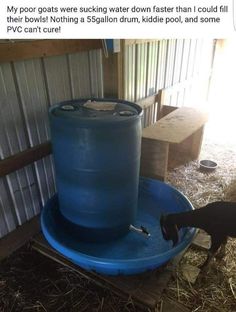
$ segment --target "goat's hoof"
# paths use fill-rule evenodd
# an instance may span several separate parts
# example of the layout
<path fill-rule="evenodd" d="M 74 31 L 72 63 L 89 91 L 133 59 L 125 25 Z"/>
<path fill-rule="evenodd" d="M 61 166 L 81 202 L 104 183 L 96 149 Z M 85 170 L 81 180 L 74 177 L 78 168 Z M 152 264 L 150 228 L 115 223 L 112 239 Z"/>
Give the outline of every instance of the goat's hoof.
<path fill-rule="evenodd" d="M 216 255 L 215 258 L 217 260 L 223 260 L 224 256 L 225 258 L 225 253 L 220 253 Z"/>
<path fill-rule="evenodd" d="M 204 284 L 205 283 L 207 279 L 207 275 L 204 269 L 202 270 L 201 270 L 197 278 L 197 283 L 202 284 Z"/>
<path fill-rule="evenodd" d="M 219 261 L 217 261 L 220 266 L 226 266 L 226 260 L 223 258 L 219 259 L 216 259 Z"/>
<path fill-rule="evenodd" d="M 203 264 L 199 266 L 200 271 L 201 270 L 205 270 L 203 269 L 207 268 L 207 266 L 204 262 Z"/>
<path fill-rule="evenodd" d="M 210 268 L 208 264 L 203 263 L 203 264 L 199 266 L 201 267 L 199 267 L 201 271 L 201 274 L 207 274 L 210 270 Z"/>

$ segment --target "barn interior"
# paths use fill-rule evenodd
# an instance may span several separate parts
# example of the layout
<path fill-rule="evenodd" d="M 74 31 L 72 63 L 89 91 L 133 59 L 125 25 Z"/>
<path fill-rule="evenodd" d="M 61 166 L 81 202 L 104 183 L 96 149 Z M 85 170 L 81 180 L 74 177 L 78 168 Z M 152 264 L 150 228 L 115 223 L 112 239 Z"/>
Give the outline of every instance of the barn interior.
<path fill-rule="evenodd" d="M 235 98 L 233 77 L 236 67 L 236 40 L 232 39 L 198 39 L 117 40 L 54 40 L 0 41 L 0 48 L 0 184 L 0 311 L 193 311 L 236 311 L 236 243 L 232 237 L 228 241 L 226 255 L 221 262 L 213 261 L 207 274 L 202 275 L 199 267 L 206 257 L 210 239 L 205 233 L 199 232 L 188 248 L 160 268 L 133 276 L 104 276 L 80 268 L 54 251 L 45 241 L 41 233 L 40 214 L 46 203 L 56 192 L 55 174 L 49 125 L 48 109 L 54 104 L 81 98 L 118 99 L 138 104 L 143 109 L 142 124 L 142 135 L 140 175 L 157 180 L 174 187 L 188 198 L 194 208 L 198 209 L 210 202 L 221 200 L 236 201 L 236 147 Z M 213 169 L 208 162 L 207 167 L 201 166 L 200 160 L 209 160 L 213 162 Z"/>

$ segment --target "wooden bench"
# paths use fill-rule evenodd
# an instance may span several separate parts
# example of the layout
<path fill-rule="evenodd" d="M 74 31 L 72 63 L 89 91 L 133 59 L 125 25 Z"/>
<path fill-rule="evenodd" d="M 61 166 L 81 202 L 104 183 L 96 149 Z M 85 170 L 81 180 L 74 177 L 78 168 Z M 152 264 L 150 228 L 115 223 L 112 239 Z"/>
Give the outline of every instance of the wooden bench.
<path fill-rule="evenodd" d="M 204 126 L 207 121 L 207 114 L 194 108 L 187 107 L 175 108 L 169 106 L 171 112 L 152 125 L 143 129 L 142 139 L 141 162 L 141 175 L 162 180 L 165 181 L 168 168 L 173 168 L 179 165 L 198 158 L 200 152 L 204 129 Z M 169 107 L 165 105 L 166 112 Z"/>

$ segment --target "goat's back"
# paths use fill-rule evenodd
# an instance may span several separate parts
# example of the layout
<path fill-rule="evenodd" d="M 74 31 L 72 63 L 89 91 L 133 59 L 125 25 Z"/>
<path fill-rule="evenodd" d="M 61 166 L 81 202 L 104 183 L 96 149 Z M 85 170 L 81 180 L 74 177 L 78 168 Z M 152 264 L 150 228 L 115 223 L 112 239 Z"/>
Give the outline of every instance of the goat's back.
<path fill-rule="evenodd" d="M 216 234 L 221 233 L 227 236 L 231 236 L 236 237 L 236 202 L 230 202 L 218 201 L 216 202 L 210 203 L 203 207 L 194 210 L 181 213 L 177 214 L 170 215 L 170 219 L 172 223 L 175 223 L 181 227 L 188 226 L 204 229 L 209 234 L 217 233 Z"/>

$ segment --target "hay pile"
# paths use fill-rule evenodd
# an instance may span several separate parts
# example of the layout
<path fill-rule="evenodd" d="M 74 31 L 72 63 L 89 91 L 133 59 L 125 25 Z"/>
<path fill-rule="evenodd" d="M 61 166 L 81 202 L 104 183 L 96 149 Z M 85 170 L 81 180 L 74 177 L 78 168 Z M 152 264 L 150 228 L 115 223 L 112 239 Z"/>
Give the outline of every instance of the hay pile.
<path fill-rule="evenodd" d="M 7 259 L 2 262 L 0 266 L 0 312 L 63 312 L 97 312 L 101 311 L 108 312 L 135 312 L 140 311 L 134 305 L 131 299 L 126 300 L 116 295 L 107 289 L 101 287 L 83 277 L 79 274 L 51 260 L 26 246 L 14 253 Z"/>
<path fill-rule="evenodd" d="M 209 273 L 204 276 L 200 275 L 196 283 L 193 285 L 183 279 L 180 265 L 176 272 L 175 278 L 168 287 L 167 295 L 177 300 L 188 307 L 193 312 L 208 312 L 212 311 L 231 312 L 236 312 L 236 239 L 230 238 L 227 245 L 227 251 L 224 259 L 220 264 L 216 261 L 212 262 Z M 211 173 L 204 173 L 199 170 L 199 166 L 197 161 L 193 162 L 169 172 L 168 178 L 168 182 L 184 193 L 190 200 L 196 208 L 203 206 L 209 202 L 220 200 L 236 201 L 236 153 L 234 149 L 212 143 L 205 143 L 201 155 L 201 159 L 210 159 L 215 161 L 219 164 L 217 170 Z M 189 264 L 197 266 L 203 263 L 206 258 L 206 252 L 197 250 L 191 247 L 183 257 L 181 264 Z"/>
<path fill-rule="evenodd" d="M 218 165 L 217 169 L 210 173 L 200 171 L 198 161 L 189 162 L 188 164 L 179 167 L 169 172 L 167 179 L 170 184 L 174 186 L 186 195 L 191 201 L 193 205 L 197 208 L 214 201 L 226 199 L 229 200 L 235 198 L 236 202 L 236 151 L 233 149 L 228 149 L 221 145 L 210 143 L 205 143 L 201 152 L 200 159 L 208 159 L 216 161 Z"/>

